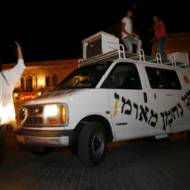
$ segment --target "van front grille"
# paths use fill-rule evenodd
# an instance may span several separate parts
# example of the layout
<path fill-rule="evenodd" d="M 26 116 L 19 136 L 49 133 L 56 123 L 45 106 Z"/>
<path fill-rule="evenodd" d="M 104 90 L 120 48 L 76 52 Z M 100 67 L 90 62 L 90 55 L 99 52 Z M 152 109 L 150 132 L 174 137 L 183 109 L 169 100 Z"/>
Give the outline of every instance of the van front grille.
<path fill-rule="evenodd" d="M 43 118 L 41 117 L 28 117 L 25 122 L 26 125 L 42 125 L 43 123 Z"/>
<path fill-rule="evenodd" d="M 23 107 L 23 109 L 21 110 L 20 114 L 20 118 L 25 118 L 25 116 L 27 117 L 24 123 L 24 126 L 22 127 L 42 127 L 43 123 L 43 106 L 41 105 L 32 105 L 34 106 L 29 106 Z M 21 111 L 24 110 L 26 110 L 26 113 L 25 111 Z M 27 115 L 24 115 L 25 114 Z"/>

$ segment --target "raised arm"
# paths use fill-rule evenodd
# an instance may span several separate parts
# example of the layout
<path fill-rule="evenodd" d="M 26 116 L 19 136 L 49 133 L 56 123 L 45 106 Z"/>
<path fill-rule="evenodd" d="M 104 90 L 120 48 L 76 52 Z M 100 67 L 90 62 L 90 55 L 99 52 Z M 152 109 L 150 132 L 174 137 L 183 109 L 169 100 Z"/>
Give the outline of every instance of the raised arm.
<path fill-rule="evenodd" d="M 17 47 L 16 52 L 17 50 L 17 54 L 18 60 L 21 59 L 23 60 L 23 56 L 21 47 L 19 43 L 17 42 L 15 42 L 15 43 Z"/>
<path fill-rule="evenodd" d="M 17 56 L 18 58 L 17 63 L 12 69 L 6 70 L 5 69 L 4 74 L 8 82 L 12 89 L 14 89 L 14 88 L 21 77 L 22 74 L 25 68 L 25 66 L 23 58 L 22 50 L 20 44 L 17 42 L 15 42 L 16 46 L 17 46 L 16 50 Z"/>

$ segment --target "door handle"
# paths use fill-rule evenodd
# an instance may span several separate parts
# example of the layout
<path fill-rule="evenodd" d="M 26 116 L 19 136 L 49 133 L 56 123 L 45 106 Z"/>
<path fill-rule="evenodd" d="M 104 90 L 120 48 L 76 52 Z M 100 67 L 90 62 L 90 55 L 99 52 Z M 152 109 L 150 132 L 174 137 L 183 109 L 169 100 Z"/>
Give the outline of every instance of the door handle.
<path fill-rule="evenodd" d="M 165 94 L 165 96 L 173 96 L 173 94 Z"/>

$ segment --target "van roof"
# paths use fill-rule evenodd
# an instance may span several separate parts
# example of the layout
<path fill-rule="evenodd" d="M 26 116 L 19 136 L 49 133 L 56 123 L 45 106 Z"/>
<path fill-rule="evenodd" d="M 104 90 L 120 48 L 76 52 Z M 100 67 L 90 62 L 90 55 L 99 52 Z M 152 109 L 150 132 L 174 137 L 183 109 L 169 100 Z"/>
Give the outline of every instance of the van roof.
<path fill-rule="evenodd" d="M 117 50 L 115 50 L 105 54 L 101 54 L 90 58 L 85 60 L 80 60 L 80 66 L 88 65 L 90 64 L 94 64 L 100 62 L 110 61 L 111 64 L 114 61 L 118 60 L 126 62 L 130 62 L 149 65 L 153 65 L 161 67 L 167 67 L 180 68 L 178 67 L 185 68 L 189 68 L 189 64 L 186 62 L 184 63 L 176 61 L 177 62 L 172 61 L 172 59 L 171 59 L 166 62 L 162 63 L 161 59 L 158 54 L 156 58 L 154 58 L 151 56 L 149 56 L 145 55 L 143 50 L 140 51 L 139 55 L 132 53 L 125 52 L 121 52 Z M 180 53 L 184 53 L 182 52 L 175 52 L 179 54 Z M 169 55 L 172 57 L 172 55 L 174 54 Z M 186 56 L 185 53 L 184 55 Z"/>

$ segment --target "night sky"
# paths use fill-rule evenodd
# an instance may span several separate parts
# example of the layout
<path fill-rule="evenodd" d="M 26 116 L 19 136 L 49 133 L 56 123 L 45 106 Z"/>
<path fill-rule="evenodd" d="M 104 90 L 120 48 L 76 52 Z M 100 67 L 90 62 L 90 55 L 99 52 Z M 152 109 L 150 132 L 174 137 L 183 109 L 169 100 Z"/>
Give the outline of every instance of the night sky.
<path fill-rule="evenodd" d="M 28 61 L 49 60 L 81 57 L 82 52 L 81 40 L 101 30 L 107 31 L 111 27 L 119 23 L 122 17 L 126 15 L 127 9 L 132 7 L 135 11 L 135 19 L 136 27 L 143 40 L 147 40 L 148 36 L 148 29 L 151 25 L 151 18 L 153 14 L 160 14 L 164 21 L 168 32 L 190 32 L 189 25 L 189 15 L 187 1 L 183 0 L 176 2 L 169 0 L 131 0 L 103 1 L 88 0 L 86 4 L 84 1 L 68 0 L 70 1 L 53 1 L 49 2 L 31 1 L 25 1 L 25 3 L 21 3 L 21 1 L 17 0 L 19 2 L 11 2 L 6 1 L 6 4 L 1 2 L 0 21 L 1 25 L 0 40 L 0 55 L 3 63 L 15 62 L 16 60 L 14 49 L 14 41 L 16 40 L 20 42 L 23 48 L 25 60 Z"/>

